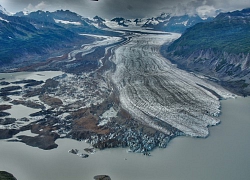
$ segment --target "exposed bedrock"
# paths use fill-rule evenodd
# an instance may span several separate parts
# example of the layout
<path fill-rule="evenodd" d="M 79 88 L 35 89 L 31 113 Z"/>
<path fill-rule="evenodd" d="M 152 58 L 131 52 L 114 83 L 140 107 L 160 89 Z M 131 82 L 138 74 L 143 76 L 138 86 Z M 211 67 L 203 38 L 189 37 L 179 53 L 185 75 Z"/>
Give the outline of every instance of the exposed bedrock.
<path fill-rule="evenodd" d="M 167 60 L 160 55 L 159 51 L 160 47 L 163 43 L 170 42 L 174 39 L 178 38 L 179 34 L 172 34 L 170 35 L 142 35 L 132 38 L 130 42 L 116 49 L 114 55 L 111 60 L 116 64 L 116 70 L 112 75 L 112 79 L 118 90 L 122 108 L 126 110 L 136 119 L 151 127 L 152 127 L 168 135 L 172 133 L 169 129 L 171 126 L 183 132 L 187 135 L 198 137 L 205 137 L 209 135 L 208 126 L 219 124 L 217 117 L 220 112 L 220 104 L 218 96 L 225 97 L 229 95 L 229 92 L 221 88 L 208 83 L 194 75 L 178 69 Z M 163 124 L 171 125 L 168 126 Z"/>

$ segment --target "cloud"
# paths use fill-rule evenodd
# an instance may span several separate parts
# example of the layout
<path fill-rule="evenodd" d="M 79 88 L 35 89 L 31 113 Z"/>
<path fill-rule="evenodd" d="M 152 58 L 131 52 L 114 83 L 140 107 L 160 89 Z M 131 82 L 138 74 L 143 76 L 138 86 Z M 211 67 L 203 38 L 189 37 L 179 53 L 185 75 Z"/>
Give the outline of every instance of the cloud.
<path fill-rule="evenodd" d="M 100 5 L 100 10 L 104 13 L 108 14 L 109 13 L 113 13 L 113 16 L 137 17 L 150 17 L 159 15 L 163 12 L 171 13 L 175 15 L 179 15 L 190 14 L 190 15 L 197 14 L 196 8 L 207 4 L 207 0 L 102 0 L 101 7 Z M 101 0 L 98 1 L 101 2 Z"/>
<path fill-rule="evenodd" d="M 215 15 L 218 9 L 224 12 L 229 11 L 237 10 L 245 8 L 250 7 L 250 0 L 101 0 L 97 1 L 87 0 L 0 0 L 0 4 L 5 5 L 6 10 L 15 11 L 19 11 L 24 9 L 31 11 L 41 10 L 45 10 L 54 11 L 60 9 L 68 9 L 76 12 L 84 16 L 88 17 L 92 17 L 96 15 L 101 16 L 105 18 L 110 18 L 120 16 L 127 18 L 144 17 L 150 17 L 159 15 L 163 12 L 170 13 L 177 15 L 190 14 L 188 15 L 197 14 L 205 16 L 211 15 Z"/>
<path fill-rule="evenodd" d="M 214 6 L 204 5 L 202 6 L 200 6 L 196 8 L 196 10 L 197 14 L 201 17 L 207 17 L 216 16 L 218 11 Z"/>
<path fill-rule="evenodd" d="M 168 7 L 163 7 L 162 10 L 177 16 L 180 15 L 188 14 L 189 15 L 193 15 L 198 14 L 198 11 L 200 7 L 206 6 L 207 2 L 206 0 L 187 0 L 185 1 L 179 1 L 178 3 L 174 3 L 167 6 Z"/>
<path fill-rule="evenodd" d="M 29 11 L 30 12 L 40 10 L 44 10 L 48 7 L 50 6 L 48 5 L 43 1 L 41 2 L 36 5 L 35 6 L 30 3 L 28 5 L 25 9 L 24 7 L 24 11 Z"/>

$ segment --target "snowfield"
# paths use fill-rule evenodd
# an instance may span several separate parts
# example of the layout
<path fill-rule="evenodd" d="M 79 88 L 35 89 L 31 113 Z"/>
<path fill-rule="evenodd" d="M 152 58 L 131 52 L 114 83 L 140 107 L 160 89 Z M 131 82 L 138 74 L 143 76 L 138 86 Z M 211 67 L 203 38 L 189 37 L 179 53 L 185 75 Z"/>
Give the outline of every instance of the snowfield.
<path fill-rule="evenodd" d="M 166 123 L 190 136 L 197 137 L 205 137 L 209 135 L 208 126 L 215 125 L 220 122 L 217 117 L 220 112 L 220 103 L 218 97 L 214 95 L 213 91 L 224 98 L 235 96 L 223 88 L 212 86 L 193 74 L 184 71 L 177 68 L 159 54 L 160 46 L 164 43 L 173 41 L 181 35 L 173 33 L 169 35 L 138 35 L 131 38 L 130 42 L 116 49 L 111 59 L 116 65 L 116 70 L 112 75 L 112 79 L 119 92 L 121 106 L 129 112 L 133 117 L 150 126 L 157 129 L 166 134 L 171 134 L 168 128 L 160 124 Z"/>

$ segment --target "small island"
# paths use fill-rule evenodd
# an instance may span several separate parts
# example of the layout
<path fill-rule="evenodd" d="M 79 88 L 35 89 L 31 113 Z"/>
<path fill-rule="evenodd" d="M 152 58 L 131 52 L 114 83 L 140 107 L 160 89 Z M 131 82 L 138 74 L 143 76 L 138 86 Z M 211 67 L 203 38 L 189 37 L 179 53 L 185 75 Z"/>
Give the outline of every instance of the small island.
<path fill-rule="evenodd" d="M 111 180 L 111 178 L 107 175 L 98 175 L 93 178 L 96 180 Z"/>
<path fill-rule="evenodd" d="M 0 171 L 0 179 L 3 180 L 17 180 L 13 175 L 5 171 Z"/>

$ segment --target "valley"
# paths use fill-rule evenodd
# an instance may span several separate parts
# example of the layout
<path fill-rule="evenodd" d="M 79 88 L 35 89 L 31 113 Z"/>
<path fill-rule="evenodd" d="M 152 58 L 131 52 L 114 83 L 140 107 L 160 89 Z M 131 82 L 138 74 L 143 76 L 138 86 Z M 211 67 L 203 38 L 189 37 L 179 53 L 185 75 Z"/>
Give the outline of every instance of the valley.
<path fill-rule="evenodd" d="M 161 34 L 141 33 L 125 32 L 123 37 L 92 36 L 95 40 L 92 44 L 84 45 L 67 54 L 49 59 L 42 63 L 38 63 L 15 70 L 22 71 L 33 71 L 38 79 L 34 79 L 35 76 L 22 77 L 12 74 L 17 80 L 9 80 L 2 77 L 1 86 L 2 96 L 1 104 L 12 108 L 3 111 L 2 116 L 0 134 L 2 139 L 11 138 L 14 134 L 16 136 L 8 141 L 15 142 L 22 142 L 28 145 L 44 149 L 52 149 L 57 147 L 56 140 L 62 138 L 71 138 L 88 142 L 94 147 L 100 149 L 118 147 L 128 147 L 129 151 L 145 153 L 152 150 L 156 147 L 165 148 L 170 140 L 177 136 L 184 135 L 195 137 L 208 137 L 208 126 L 219 124 L 220 105 L 219 98 L 235 97 L 230 92 L 209 82 L 204 78 L 200 78 L 194 75 L 178 69 L 160 54 L 160 48 L 162 44 L 171 42 L 181 35 L 175 33 Z M 22 106 L 30 109 L 30 114 L 23 116 L 13 117 L 11 109 Z M 19 135 L 17 133 L 29 130 L 35 135 Z M 56 76 L 46 77 L 47 71 Z"/>
<path fill-rule="evenodd" d="M 0 165 L 0 179 L 37 180 L 51 179 L 55 180 L 82 179 L 112 179 L 125 180 L 129 179 L 142 180 L 148 179 L 171 180 L 189 179 L 194 180 L 249 179 L 249 114 L 250 76 L 250 4 L 244 0 L 202 1 L 139 1 L 67 1 L 45 0 L 41 2 L 28 0 L 19 2 L 0 0 Z"/>

